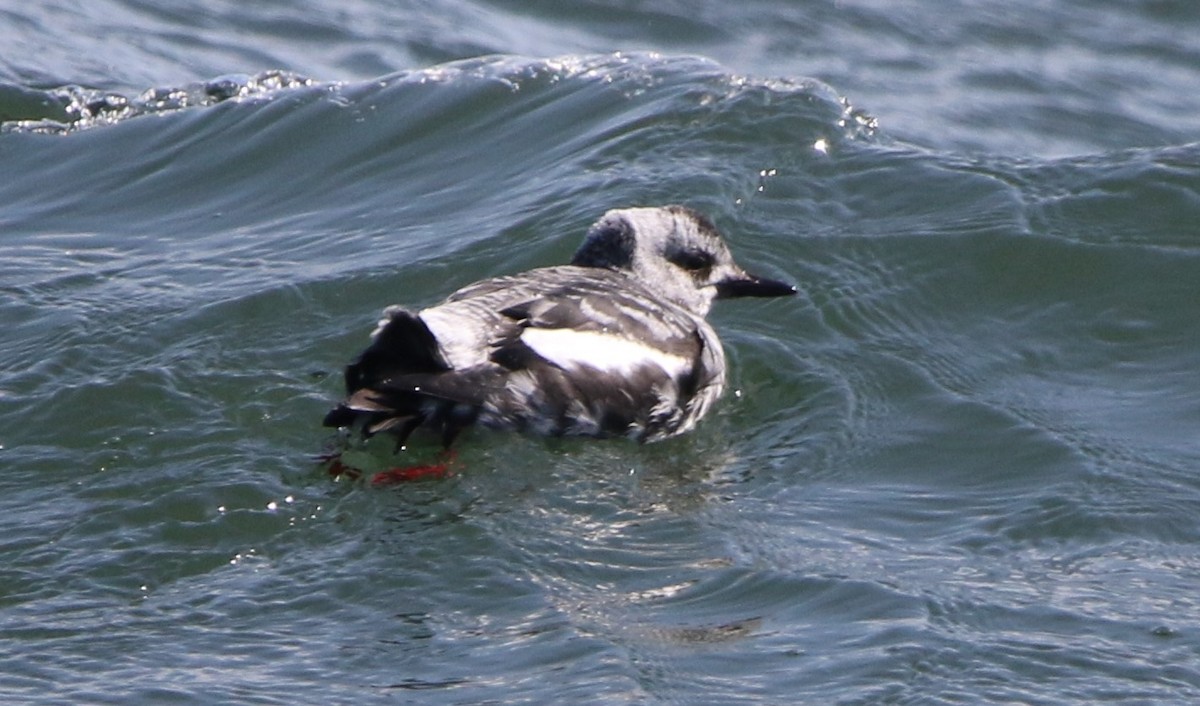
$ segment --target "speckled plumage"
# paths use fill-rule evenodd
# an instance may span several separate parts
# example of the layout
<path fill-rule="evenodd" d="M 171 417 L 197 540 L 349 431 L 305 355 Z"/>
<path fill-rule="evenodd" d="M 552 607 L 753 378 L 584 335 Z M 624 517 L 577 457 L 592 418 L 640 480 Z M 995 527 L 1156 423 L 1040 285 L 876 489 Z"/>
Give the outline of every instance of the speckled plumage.
<path fill-rule="evenodd" d="M 724 391 L 725 361 L 719 338 L 704 318 L 716 297 L 777 296 L 795 293 L 790 285 L 749 276 L 737 266 L 710 220 L 689 208 L 669 206 L 610 211 L 593 226 L 570 264 L 478 281 L 455 292 L 443 303 L 415 314 L 401 307 L 390 307 L 372 337 L 372 343 L 346 371 L 347 398 L 326 416 L 326 426 L 360 425 L 365 435 L 389 431 L 403 439 L 420 425 L 440 430 L 445 446 L 468 424 L 549 435 L 627 437 L 645 443 L 689 431 Z"/>

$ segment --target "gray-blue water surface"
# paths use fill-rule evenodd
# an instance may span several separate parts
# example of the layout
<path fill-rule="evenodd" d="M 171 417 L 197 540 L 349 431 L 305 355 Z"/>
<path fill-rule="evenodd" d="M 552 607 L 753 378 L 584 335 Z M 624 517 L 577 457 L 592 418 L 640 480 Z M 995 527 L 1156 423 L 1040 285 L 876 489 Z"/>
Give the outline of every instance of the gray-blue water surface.
<path fill-rule="evenodd" d="M 0 692 L 6 703 L 202 703 L 1185 704 L 1200 700 L 1200 37 L 1200 12 L 1191 2 L 637 2 L 254 3 L 109 0 L 0 7 Z M 730 358 L 733 388 L 694 434 L 660 444 L 542 440 L 475 432 L 463 439 L 454 476 L 382 488 L 327 474 L 314 458 L 333 442 L 319 420 L 340 393 L 340 374 L 387 304 L 429 305 L 472 280 L 567 260 L 588 224 L 610 207 L 683 201 L 712 215 L 747 268 L 800 283 L 794 301 L 721 302 L 713 316 Z M 352 451 L 364 468 L 427 460 L 437 446 L 427 441 L 394 458 L 386 442 Z"/>

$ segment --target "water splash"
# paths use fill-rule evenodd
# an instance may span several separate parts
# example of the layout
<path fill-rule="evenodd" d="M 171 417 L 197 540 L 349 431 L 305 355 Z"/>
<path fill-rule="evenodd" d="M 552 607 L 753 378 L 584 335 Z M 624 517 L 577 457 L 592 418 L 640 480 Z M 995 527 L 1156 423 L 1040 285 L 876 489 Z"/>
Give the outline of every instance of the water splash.
<path fill-rule="evenodd" d="M 149 114 L 160 114 L 189 108 L 210 106 L 221 102 L 267 96 L 282 90 L 315 85 L 311 79 L 286 71 L 270 71 L 252 75 L 232 74 L 175 88 L 150 88 L 136 97 L 72 85 L 39 92 L 22 91 L 18 108 L 9 107 L 13 100 L 5 100 L 7 110 L 0 112 L 0 117 L 9 117 L 0 126 L 0 133 L 67 134 L 99 126 L 115 124 L 131 118 Z M 3 113 L 26 113 L 13 119 Z"/>

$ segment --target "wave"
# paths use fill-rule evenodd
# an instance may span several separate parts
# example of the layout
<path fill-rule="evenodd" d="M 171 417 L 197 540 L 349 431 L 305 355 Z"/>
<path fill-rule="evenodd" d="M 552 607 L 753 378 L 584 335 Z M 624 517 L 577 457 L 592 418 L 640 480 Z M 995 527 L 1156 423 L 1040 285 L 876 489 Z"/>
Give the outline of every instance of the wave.
<path fill-rule="evenodd" d="M 286 71 L 270 71 L 252 75 L 230 75 L 172 88 L 151 88 L 136 96 L 72 85 L 43 90 L 0 84 L 0 131 L 48 134 L 62 134 L 121 122 L 144 115 L 165 113 L 190 108 L 211 106 L 232 99 L 262 98 L 284 90 L 314 85 L 310 79 Z"/>
<path fill-rule="evenodd" d="M 663 84 L 696 81 L 700 84 L 699 104 L 710 105 L 739 93 L 758 91 L 777 95 L 800 94 L 823 106 L 846 136 L 872 136 L 878 128 L 877 120 L 854 106 L 834 89 L 814 79 L 759 78 L 731 73 L 713 61 L 696 57 L 664 57 L 656 53 L 617 53 L 605 55 L 571 55 L 541 59 L 507 55 L 486 56 L 401 72 L 365 82 L 320 81 L 283 70 L 271 70 L 252 75 L 232 74 L 174 87 L 153 87 L 135 96 L 74 85 L 43 89 L 7 84 L 0 85 L 0 130 L 7 132 L 62 134 L 120 123 L 133 118 L 188 109 L 210 107 L 223 102 L 271 99 L 292 90 L 315 87 L 330 93 L 332 100 L 353 101 L 355 96 L 377 88 L 438 84 L 497 84 L 515 93 L 571 82 L 598 83 L 611 86 L 628 100 Z"/>

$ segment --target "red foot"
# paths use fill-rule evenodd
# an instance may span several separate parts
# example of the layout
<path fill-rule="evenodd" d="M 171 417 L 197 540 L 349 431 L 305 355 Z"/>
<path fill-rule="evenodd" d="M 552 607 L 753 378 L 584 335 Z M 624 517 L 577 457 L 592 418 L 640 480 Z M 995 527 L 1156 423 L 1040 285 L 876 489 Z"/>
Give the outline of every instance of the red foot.
<path fill-rule="evenodd" d="M 437 462 L 430 464 L 405 467 L 398 467 L 379 472 L 371 476 L 370 483 L 376 486 L 383 486 L 398 483 L 432 479 L 441 479 L 453 474 L 453 468 L 458 454 L 452 449 L 439 452 Z M 327 463 L 327 472 L 334 478 L 345 476 L 355 481 L 363 477 L 364 472 L 360 469 L 341 462 L 340 452 L 318 455 L 317 460 L 322 463 Z"/>
<path fill-rule="evenodd" d="M 336 478 L 344 475 L 354 480 L 361 478 L 362 474 L 361 470 L 342 462 L 340 452 L 331 452 L 333 453 L 322 454 L 316 457 L 317 462 L 328 464 L 326 470 L 331 477 Z"/>
<path fill-rule="evenodd" d="M 439 453 L 439 462 L 432 464 L 393 468 L 374 474 L 371 479 L 371 484 L 375 486 L 382 486 L 405 482 L 433 479 L 441 479 L 453 474 L 452 466 L 457 457 L 456 453 L 451 449 Z"/>

